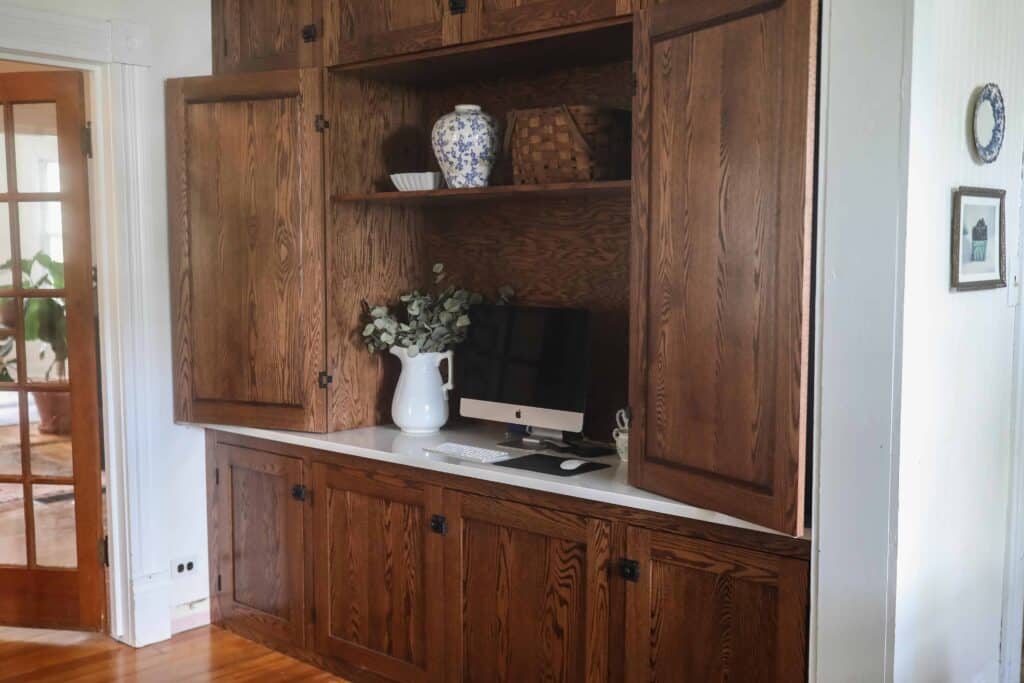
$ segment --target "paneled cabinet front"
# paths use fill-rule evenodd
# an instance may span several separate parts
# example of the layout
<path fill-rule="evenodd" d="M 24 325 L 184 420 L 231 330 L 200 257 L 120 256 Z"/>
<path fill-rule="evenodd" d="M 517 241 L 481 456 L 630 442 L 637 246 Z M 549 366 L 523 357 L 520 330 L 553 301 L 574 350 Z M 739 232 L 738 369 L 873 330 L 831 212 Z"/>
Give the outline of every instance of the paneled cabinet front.
<path fill-rule="evenodd" d="M 321 64 L 320 0 L 212 0 L 212 29 L 214 74 L 302 68 Z"/>
<path fill-rule="evenodd" d="M 322 145 L 314 120 L 322 110 L 320 70 L 310 69 L 171 80 L 167 82 L 168 168 L 175 415 L 179 421 L 318 431 L 326 429 L 326 392 L 319 382 L 325 367 L 324 243 Z"/>
<path fill-rule="evenodd" d="M 440 488 L 369 471 L 313 464 L 314 500 L 313 542 L 316 612 L 316 647 L 319 653 L 369 670 L 398 682 L 439 681 L 442 677 L 444 591 L 442 569 L 442 529 L 433 518 L 442 512 Z"/>
<path fill-rule="evenodd" d="M 324 0 L 325 60 L 328 65 L 343 64 L 427 50 L 457 43 L 461 40 L 461 24 L 460 5 L 466 0 Z"/>
<path fill-rule="evenodd" d="M 303 646 L 306 621 L 303 549 L 303 503 L 293 497 L 293 490 L 303 485 L 303 460 L 265 451 L 224 444 L 214 445 L 210 441 L 208 485 L 211 589 L 214 621 L 249 635 L 284 645 Z"/>
<path fill-rule="evenodd" d="M 631 0 L 468 0 L 468 7 L 462 19 L 462 42 L 494 39 L 546 30 L 567 28 L 632 12 Z"/>

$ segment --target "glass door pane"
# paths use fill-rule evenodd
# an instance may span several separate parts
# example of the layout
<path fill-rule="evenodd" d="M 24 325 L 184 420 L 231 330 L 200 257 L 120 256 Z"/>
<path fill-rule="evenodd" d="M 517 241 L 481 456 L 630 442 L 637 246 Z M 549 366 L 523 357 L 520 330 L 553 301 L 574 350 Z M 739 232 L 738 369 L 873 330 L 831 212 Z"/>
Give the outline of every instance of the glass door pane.
<path fill-rule="evenodd" d="M 13 108 L 16 176 L 17 193 L 61 192 L 57 122 L 57 109 L 55 103 L 49 103 L 15 104 Z"/>

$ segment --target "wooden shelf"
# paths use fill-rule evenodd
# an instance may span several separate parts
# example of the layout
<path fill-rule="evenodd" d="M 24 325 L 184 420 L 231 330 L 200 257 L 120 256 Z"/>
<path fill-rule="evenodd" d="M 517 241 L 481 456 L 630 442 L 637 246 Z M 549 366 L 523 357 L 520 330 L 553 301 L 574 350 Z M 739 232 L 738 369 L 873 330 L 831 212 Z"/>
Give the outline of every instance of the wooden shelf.
<path fill-rule="evenodd" d="M 631 189 L 631 180 L 616 180 L 535 185 L 509 185 L 467 189 L 445 189 L 429 191 L 400 192 L 394 191 L 339 195 L 333 197 L 332 201 L 336 203 L 361 202 L 417 206 L 440 206 L 482 201 L 551 199 L 590 196 L 617 196 L 628 197 Z"/>

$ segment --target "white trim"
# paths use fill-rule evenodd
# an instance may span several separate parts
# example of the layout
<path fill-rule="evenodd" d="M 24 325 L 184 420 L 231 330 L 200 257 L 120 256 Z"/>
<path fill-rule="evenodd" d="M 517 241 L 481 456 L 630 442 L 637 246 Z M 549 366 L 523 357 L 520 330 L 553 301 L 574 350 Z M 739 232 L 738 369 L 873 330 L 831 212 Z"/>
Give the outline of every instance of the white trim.
<path fill-rule="evenodd" d="M 146 339 L 141 256 L 146 248 L 143 212 L 151 192 L 142 126 L 148 119 L 141 95 L 148 84 L 151 49 L 147 28 L 126 22 L 112 22 L 17 8 L 0 2 L 0 57 L 77 69 L 87 73 L 87 102 L 94 135 L 94 158 L 90 163 L 90 203 L 95 261 L 97 268 L 103 426 L 107 479 L 106 512 L 111 554 L 108 614 L 109 632 L 114 638 L 139 646 L 170 637 L 170 584 L 165 547 L 146 539 L 161 539 L 161 500 L 141 500 L 140 491 L 161 491 L 148 454 L 152 453 L 145 428 L 151 403 L 144 364 Z"/>
<path fill-rule="evenodd" d="M 1024 312 L 1019 305 L 1016 312 L 1013 374 L 1014 380 L 1013 387 L 1011 437 L 1011 468 L 1003 597 L 1002 629 L 1000 647 L 1000 680 L 1004 683 L 1020 683 L 1022 676 L 1022 647 L 1024 643 Z M 1018 263 L 1024 263 L 1024 238 L 1018 241 Z M 1020 225 L 1024 227 L 1024 197 L 1018 209 L 1021 217 Z M 1024 171 L 1020 182 L 1024 185 Z"/>

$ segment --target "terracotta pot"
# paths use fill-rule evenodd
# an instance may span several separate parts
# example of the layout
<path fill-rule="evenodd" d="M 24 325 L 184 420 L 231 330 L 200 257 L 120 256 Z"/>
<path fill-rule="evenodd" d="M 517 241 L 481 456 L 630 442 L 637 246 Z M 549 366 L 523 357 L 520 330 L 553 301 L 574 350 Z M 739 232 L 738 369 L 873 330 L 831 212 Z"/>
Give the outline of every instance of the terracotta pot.
<path fill-rule="evenodd" d="M 33 392 L 33 396 L 39 415 L 38 431 L 43 434 L 71 434 L 71 411 L 70 394 L 65 392 Z"/>

